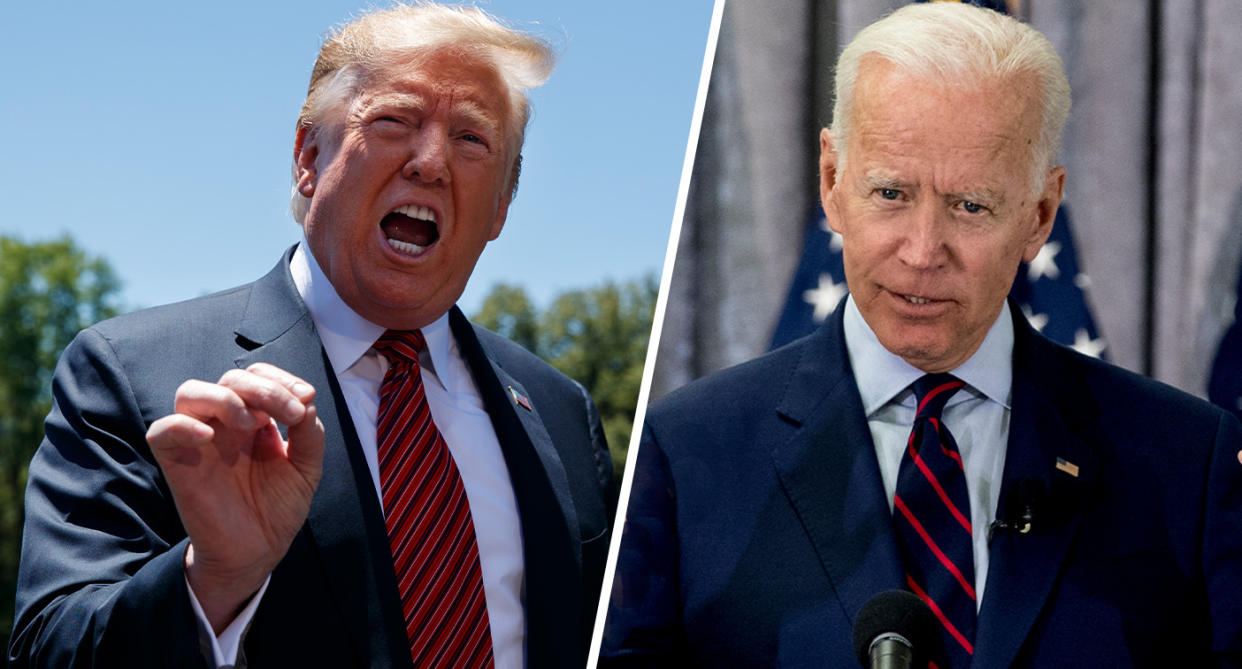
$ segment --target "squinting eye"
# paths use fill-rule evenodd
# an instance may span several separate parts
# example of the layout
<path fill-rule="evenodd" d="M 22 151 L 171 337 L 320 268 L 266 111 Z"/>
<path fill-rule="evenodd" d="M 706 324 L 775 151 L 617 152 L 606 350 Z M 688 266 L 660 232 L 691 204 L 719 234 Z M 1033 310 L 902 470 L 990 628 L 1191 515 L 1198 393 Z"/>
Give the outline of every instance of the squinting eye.
<path fill-rule="evenodd" d="M 900 191 L 889 188 L 880 188 L 878 191 L 881 197 L 886 200 L 897 200 L 900 196 Z"/>
<path fill-rule="evenodd" d="M 381 132 L 389 134 L 400 132 L 407 126 L 400 118 L 392 116 L 384 116 L 375 118 L 370 125 Z"/>
<path fill-rule="evenodd" d="M 963 201 L 962 206 L 965 211 L 970 214 L 974 214 L 979 213 L 984 210 L 983 206 L 973 202 L 969 201 Z"/>
<path fill-rule="evenodd" d="M 467 133 L 461 137 L 466 141 L 476 143 L 483 143 L 483 139 L 476 135 Z"/>

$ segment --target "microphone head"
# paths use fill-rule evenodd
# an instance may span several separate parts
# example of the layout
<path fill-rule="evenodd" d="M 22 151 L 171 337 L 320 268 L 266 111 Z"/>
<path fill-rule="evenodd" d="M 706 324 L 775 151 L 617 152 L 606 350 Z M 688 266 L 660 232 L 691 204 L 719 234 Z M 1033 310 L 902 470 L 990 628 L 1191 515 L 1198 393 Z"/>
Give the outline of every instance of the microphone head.
<path fill-rule="evenodd" d="M 884 633 L 893 633 L 905 638 L 911 645 L 915 659 L 915 666 L 921 666 L 920 658 L 926 658 L 939 643 L 939 623 L 928 606 L 914 594 L 904 590 L 889 590 L 872 597 L 859 611 L 855 620 L 853 637 L 856 654 L 862 666 L 870 666 L 870 647 L 875 639 Z"/>

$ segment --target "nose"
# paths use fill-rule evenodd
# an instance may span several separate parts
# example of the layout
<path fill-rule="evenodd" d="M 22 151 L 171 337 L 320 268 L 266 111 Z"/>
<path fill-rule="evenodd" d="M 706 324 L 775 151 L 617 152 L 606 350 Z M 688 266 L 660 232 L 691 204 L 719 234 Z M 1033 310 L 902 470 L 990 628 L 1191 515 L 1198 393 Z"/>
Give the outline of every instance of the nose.
<path fill-rule="evenodd" d="M 924 198 L 912 211 L 909 219 L 904 227 L 903 234 L 897 249 L 897 257 L 903 264 L 914 269 L 935 269 L 943 264 L 947 257 L 947 215 L 941 203 L 931 198 Z"/>
<path fill-rule="evenodd" d="M 410 145 L 410 155 L 402 170 L 403 177 L 430 183 L 446 184 L 449 180 L 449 171 L 447 165 L 448 139 L 445 132 L 435 124 L 426 124 L 415 133 Z"/>

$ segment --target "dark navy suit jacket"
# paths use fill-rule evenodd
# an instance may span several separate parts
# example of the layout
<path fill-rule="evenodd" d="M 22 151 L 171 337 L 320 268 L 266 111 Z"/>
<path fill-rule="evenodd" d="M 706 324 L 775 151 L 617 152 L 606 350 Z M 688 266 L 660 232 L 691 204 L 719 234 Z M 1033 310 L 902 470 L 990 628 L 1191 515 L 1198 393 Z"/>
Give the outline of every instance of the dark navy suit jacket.
<path fill-rule="evenodd" d="M 251 666 L 409 667 L 411 662 L 382 513 L 347 410 L 311 318 L 288 273 L 289 252 L 274 270 L 255 283 L 226 292 L 116 318 L 83 331 L 63 354 L 53 384 L 55 405 L 46 423 L 46 438 L 30 466 L 16 620 L 10 651 L 14 666 L 192 667 L 205 664 L 183 577 L 182 559 L 186 537 L 167 487 L 144 439 L 149 423 L 172 412 L 175 389 L 187 378 L 214 380 L 229 369 L 263 360 L 290 371 L 319 389 L 316 405 L 326 431 L 324 473 L 306 521 L 274 575 L 244 641 L 243 653 Z M 508 340 L 470 324 L 455 307 L 450 316 L 451 330 L 473 374 L 500 441 L 519 505 L 526 565 L 527 654 L 531 667 L 582 667 L 596 608 L 615 502 L 610 461 L 596 409 L 583 388 Z M 516 405 L 510 388 L 529 399 L 530 409 Z"/>
<path fill-rule="evenodd" d="M 855 614 L 871 596 L 903 585 L 891 516 L 843 336 L 841 308 L 819 331 L 770 354 L 706 378 L 672 394 L 649 410 L 639 452 L 603 645 L 604 666 L 858 667 L 850 642 Z M 1239 421 L 1203 401 L 1050 343 L 1017 316 L 1009 442 L 1000 494 L 1000 509 L 1038 499 L 1030 533 L 998 532 L 990 543 L 990 565 L 977 628 L 974 668 L 1029 667 L 1206 666 L 1242 664 L 1242 467 L 1235 457 L 1242 445 Z M 1057 468 L 1057 458 L 1077 466 L 1076 475 Z"/>

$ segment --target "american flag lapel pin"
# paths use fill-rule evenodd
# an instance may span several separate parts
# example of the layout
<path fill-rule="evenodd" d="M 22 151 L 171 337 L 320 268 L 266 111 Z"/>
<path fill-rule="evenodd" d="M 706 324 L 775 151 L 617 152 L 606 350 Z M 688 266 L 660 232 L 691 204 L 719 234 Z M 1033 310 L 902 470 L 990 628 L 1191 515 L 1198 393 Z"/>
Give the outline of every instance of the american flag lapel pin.
<path fill-rule="evenodd" d="M 508 390 L 512 396 L 515 403 L 528 411 L 533 411 L 532 406 L 529 399 L 524 395 L 516 390 L 513 386 L 508 386 Z"/>
<path fill-rule="evenodd" d="M 1075 464 L 1068 461 L 1062 458 L 1058 457 L 1056 461 L 1056 469 L 1076 478 L 1079 474 L 1079 467 Z"/>

